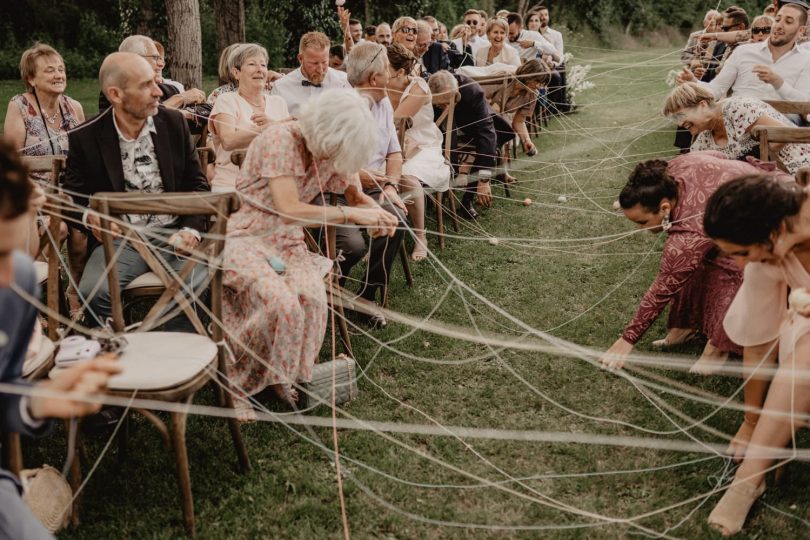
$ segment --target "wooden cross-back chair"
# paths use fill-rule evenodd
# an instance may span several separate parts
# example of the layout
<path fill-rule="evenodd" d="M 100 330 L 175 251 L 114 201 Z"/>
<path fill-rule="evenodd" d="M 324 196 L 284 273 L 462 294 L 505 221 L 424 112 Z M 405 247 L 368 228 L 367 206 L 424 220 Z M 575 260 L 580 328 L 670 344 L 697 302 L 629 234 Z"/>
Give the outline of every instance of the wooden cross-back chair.
<path fill-rule="evenodd" d="M 187 298 L 185 280 L 195 268 L 197 261 L 191 259 L 174 275 L 162 265 L 146 240 L 137 229 L 119 220 L 122 241 L 129 241 L 146 262 L 161 284 L 163 292 L 136 331 L 124 334 L 127 342 L 120 359 L 124 371 L 109 381 L 108 393 L 115 396 L 131 397 L 135 392 L 139 398 L 187 404 L 191 403 L 196 392 L 210 382 L 217 383 L 220 405 L 233 409 L 233 398 L 230 392 L 222 390 L 229 384 L 225 377 L 227 360 L 222 327 L 222 258 L 228 217 L 240 207 L 237 195 L 194 192 L 149 194 L 137 193 L 98 193 L 91 200 L 91 207 L 100 214 L 102 245 L 109 270 L 107 274 L 112 308 L 112 328 L 118 335 L 125 330 L 122 300 L 115 260 L 117 253 L 110 227 L 111 217 L 134 214 L 216 217 L 208 238 L 204 239 L 195 251 L 194 257 L 206 261 L 210 280 L 210 298 L 212 318 L 210 335 Z M 135 409 L 157 428 L 167 446 L 174 451 L 179 483 L 184 526 L 188 535 L 195 536 L 195 521 L 189 467 L 185 437 L 187 412 L 171 412 L 171 429 L 156 415 L 148 410 Z M 147 332 L 162 317 L 172 301 L 177 303 L 197 332 Z M 238 422 L 234 417 L 227 419 L 241 469 L 248 470 L 250 463 Z M 80 479 L 78 460 L 74 460 L 71 482 L 75 485 Z"/>
<path fill-rule="evenodd" d="M 765 102 L 773 107 L 778 111 L 784 114 L 792 114 L 804 116 L 810 114 L 810 101 L 794 101 L 772 100 L 765 100 Z"/>
<path fill-rule="evenodd" d="M 497 104 L 501 112 L 505 111 L 508 98 L 507 90 L 510 83 L 517 78 L 512 74 L 502 74 L 502 75 L 482 77 L 472 77 L 473 80 L 482 86 L 491 105 Z M 516 157 L 516 146 L 514 138 L 498 148 L 498 160 L 505 173 L 512 158 L 511 153 L 514 152 Z M 508 183 L 504 181 L 503 186 L 506 197 L 512 197 Z M 495 94 L 500 90 L 502 90 L 500 101 L 496 103 L 494 100 Z"/>
<path fill-rule="evenodd" d="M 425 189 L 425 193 L 431 200 L 436 209 L 437 235 L 440 250 L 444 250 L 446 241 L 445 236 L 444 213 L 445 213 L 444 200 L 445 192 L 435 191 Z M 403 150 L 403 156 L 404 158 L 405 140 L 406 131 L 412 126 L 412 117 L 399 117 L 394 119 L 400 145 Z M 450 209 L 449 215 L 455 232 L 459 232 L 456 212 L 455 199 L 451 189 L 447 192 Z M 412 286 L 412 279 L 406 252 L 403 244 L 401 244 L 400 253 L 408 284 Z M 449 164 L 449 153 L 444 151 L 445 158 Z M 455 103 L 453 103 L 451 108 L 455 109 Z M 443 119 L 447 116 L 443 114 Z"/>
<path fill-rule="evenodd" d="M 342 301 L 339 294 L 327 295 L 328 300 L 337 314 L 336 321 L 342 347 L 349 356 L 354 357 L 350 335 Z M 326 225 L 325 230 L 328 254 L 337 254 L 335 228 Z M 320 245 L 307 227 L 303 228 L 305 241 L 310 251 L 324 255 Z M 236 150 L 231 153 L 231 163 L 241 168 L 246 156 L 246 150 Z M 331 280 L 327 285 L 332 287 L 339 288 L 338 277 L 338 264 L 333 255 L 335 270 L 326 279 Z M 330 205 L 337 205 L 337 195 L 333 193 L 330 197 Z"/>
<path fill-rule="evenodd" d="M 787 143 L 810 144 L 810 128 L 800 127 L 789 127 L 757 126 L 752 131 L 752 135 L 759 140 L 760 155 L 760 159 L 764 161 L 771 161 L 770 150 L 770 144 L 775 143 Z"/>
<path fill-rule="evenodd" d="M 47 339 L 43 336 L 40 342 L 40 349 L 37 355 L 26 359 L 22 372 L 23 378 L 28 381 L 35 381 L 46 376 L 53 366 L 55 347 L 55 343 L 59 338 L 57 314 L 60 306 L 60 271 L 59 242 L 62 220 L 58 205 L 51 202 L 58 197 L 57 190 L 59 179 L 65 167 L 65 157 L 61 155 L 45 155 L 41 156 L 22 156 L 22 160 L 30 173 L 48 173 L 48 185 L 44 186 L 49 199 L 46 209 L 50 218 L 47 228 L 38 239 L 37 256 L 44 255 L 47 261 L 36 260 L 34 263 L 38 284 L 45 289 L 47 310 L 44 314 L 48 323 Z M 19 433 L 8 432 L 2 434 L 3 461 L 5 468 L 18 476 L 23 468 L 23 458 Z"/>

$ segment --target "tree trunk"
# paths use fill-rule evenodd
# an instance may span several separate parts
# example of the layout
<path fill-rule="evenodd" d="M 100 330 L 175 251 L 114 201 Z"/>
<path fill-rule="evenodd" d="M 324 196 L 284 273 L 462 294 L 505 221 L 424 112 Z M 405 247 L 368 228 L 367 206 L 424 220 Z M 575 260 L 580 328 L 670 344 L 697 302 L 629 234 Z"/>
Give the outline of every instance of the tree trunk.
<path fill-rule="evenodd" d="M 245 42 L 245 15 L 244 0 L 212 0 L 212 6 L 213 12 L 216 23 L 217 47 L 217 51 L 220 52 L 226 47 L 234 43 L 240 43 Z"/>
<path fill-rule="evenodd" d="M 166 0 L 166 6 L 168 22 L 168 51 L 171 61 L 169 62 L 171 78 L 183 84 L 188 88 L 200 88 L 202 84 L 202 53 L 199 0 Z"/>

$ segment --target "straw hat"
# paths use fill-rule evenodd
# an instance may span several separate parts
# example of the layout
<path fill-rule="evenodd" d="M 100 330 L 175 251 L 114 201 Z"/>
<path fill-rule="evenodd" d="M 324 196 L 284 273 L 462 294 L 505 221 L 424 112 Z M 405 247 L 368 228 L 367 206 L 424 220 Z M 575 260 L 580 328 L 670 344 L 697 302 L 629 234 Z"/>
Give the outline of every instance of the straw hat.
<path fill-rule="evenodd" d="M 72 507 L 73 494 L 71 488 L 61 473 L 51 466 L 45 465 L 42 468 L 23 470 L 20 475 L 24 490 L 23 500 L 32 512 L 42 523 L 49 532 L 55 533 L 66 526 L 70 518 Z"/>

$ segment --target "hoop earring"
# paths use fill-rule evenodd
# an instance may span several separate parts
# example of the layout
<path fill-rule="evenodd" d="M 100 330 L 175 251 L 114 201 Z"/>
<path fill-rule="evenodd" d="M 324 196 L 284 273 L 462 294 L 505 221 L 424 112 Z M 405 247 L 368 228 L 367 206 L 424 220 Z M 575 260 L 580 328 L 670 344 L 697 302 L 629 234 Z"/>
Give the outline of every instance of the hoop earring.
<path fill-rule="evenodd" d="M 667 212 L 664 216 L 663 220 L 662 221 L 662 228 L 664 232 L 668 232 L 671 229 L 672 225 L 669 212 Z"/>

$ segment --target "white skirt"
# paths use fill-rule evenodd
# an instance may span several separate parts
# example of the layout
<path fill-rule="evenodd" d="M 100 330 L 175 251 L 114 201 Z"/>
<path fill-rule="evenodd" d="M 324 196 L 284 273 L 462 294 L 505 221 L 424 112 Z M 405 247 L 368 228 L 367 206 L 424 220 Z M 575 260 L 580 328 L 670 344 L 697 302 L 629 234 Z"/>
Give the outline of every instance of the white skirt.
<path fill-rule="evenodd" d="M 422 148 L 412 157 L 403 164 L 402 170 L 402 174 L 415 177 L 430 191 L 446 192 L 450 186 L 451 170 L 449 165 L 445 162 L 440 148 Z"/>

